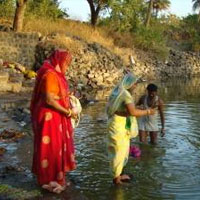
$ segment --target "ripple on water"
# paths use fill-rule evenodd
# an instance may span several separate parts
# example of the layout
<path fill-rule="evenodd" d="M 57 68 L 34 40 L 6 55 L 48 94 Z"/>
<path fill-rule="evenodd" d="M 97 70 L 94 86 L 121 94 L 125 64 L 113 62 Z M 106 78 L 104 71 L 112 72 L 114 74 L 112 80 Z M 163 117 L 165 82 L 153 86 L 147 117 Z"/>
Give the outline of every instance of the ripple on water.
<path fill-rule="evenodd" d="M 107 132 L 106 131 L 105 104 L 97 104 L 90 107 L 86 108 L 80 124 L 76 131 L 75 138 L 78 166 L 76 170 L 70 174 L 75 181 L 77 186 L 89 199 L 96 200 L 106 199 L 117 200 L 154 199 L 152 200 L 163 199 L 200 199 L 200 174 L 199 165 L 200 156 L 199 152 L 200 142 L 200 113 L 199 109 L 200 105 L 198 102 L 176 101 L 170 101 L 165 105 L 166 127 L 166 136 L 159 139 L 158 145 L 155 147 L 148 145 L 141 146 L 142 156 L 139 160 L 130 159 L 126 169 L 127 172 L 133 174 L 133 179 L 130 183 L 126 184 L 121 187 L 113 187 L 109 172 L 105 141 Z"/>

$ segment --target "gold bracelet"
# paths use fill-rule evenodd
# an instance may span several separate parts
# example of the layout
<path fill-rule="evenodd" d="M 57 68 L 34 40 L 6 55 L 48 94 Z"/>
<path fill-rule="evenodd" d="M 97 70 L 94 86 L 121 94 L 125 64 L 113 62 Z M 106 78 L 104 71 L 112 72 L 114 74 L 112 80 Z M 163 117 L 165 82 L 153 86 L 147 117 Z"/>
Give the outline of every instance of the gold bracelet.
<path fill-rule="evenodd" d="M 70 109 L 69 108 L 67 116 L 70 117 L 72 113 Z"/>
<path fill-rule="evenodd" d="M 151 112 L 148 108 L 147 111 L 147 115 L 150 115 Z"/>

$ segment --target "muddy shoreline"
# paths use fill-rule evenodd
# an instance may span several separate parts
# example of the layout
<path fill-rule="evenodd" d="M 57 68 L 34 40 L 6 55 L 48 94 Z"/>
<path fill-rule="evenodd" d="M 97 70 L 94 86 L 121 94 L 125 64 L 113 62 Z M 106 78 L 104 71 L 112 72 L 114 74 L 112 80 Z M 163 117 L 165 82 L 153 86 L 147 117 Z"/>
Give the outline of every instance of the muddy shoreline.
<path fill-rule="evenodd" d="M 33 199 L 35 200 L 46 199 L 50 200 L 52 199 L 56 199 L 81 200 L 86 200 L 87 198 L 83 196 L 79 190 L 75 186 L 72 179 L 69 178 L 71 182 L 71 185 L 66 191 L 59 195 L 53 194 L 45 191 L 40 188 L 37 184 L 35 176 L 31 173 L 31 169 L 33 142 L 32 132 L 30 124 L 30 118 L 28 113 L 28 109 L 30 100 L 30 94 L 15 94 L 7 93 L 1 95 L 0 100 L 0 133 L 4 130 L 13 130 L 24 133 L 24 136 L 20 138 L 6 139 L 0 139 L 0 148 L 5 149 L 0 156 L 0 199 L 3 200 Z M 21 119 L 20 116 L 20 111 L 21 113 Z"/>

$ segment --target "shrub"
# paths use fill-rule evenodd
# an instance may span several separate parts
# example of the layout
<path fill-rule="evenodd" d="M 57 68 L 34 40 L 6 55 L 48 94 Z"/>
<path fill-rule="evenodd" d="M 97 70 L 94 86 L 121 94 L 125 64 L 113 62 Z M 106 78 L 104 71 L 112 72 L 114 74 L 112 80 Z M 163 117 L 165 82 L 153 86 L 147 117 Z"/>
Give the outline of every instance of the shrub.
<path fill-rule="evenodd" d="M 15 8 L 15 0 L 0 0 L 0 17 L 9 18 L 14 16 Z"/>
<path fill-rule="evenodd" d="M 140 28 L 138 28 L 136 32 L 133 33 L 134 39 L 134 45 L 138 48 L 142 49 L 146 51 L 149 51 L 153 53 L 158 57 L 164 59 L 168 56 L 169 50 L 166 44 L 166 38 L 164 37 L 163 30 L 160 29 L 160 27 L 157 27 L 153 26 L 149 28 L 143 27 L 145 26 L 140 26 Z"/>

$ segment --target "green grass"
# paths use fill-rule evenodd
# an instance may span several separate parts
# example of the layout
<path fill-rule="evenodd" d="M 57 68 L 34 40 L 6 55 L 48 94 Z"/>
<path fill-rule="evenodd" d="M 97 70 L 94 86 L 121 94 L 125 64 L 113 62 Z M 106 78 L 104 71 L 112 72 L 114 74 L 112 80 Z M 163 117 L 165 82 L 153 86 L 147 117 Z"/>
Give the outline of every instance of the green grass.
<path fill-rule="evenodd" d="M 10 199 L 17 200 L 21 200 L 30 199 L 41 196 L 41 192 L 38 190 L 34 190 L 28 191 L 21 188 L 16 188 L 9 185 L 4 184 L 0 184 L 0 198 L 4 198 L 3 197 Z"/>

